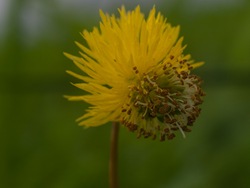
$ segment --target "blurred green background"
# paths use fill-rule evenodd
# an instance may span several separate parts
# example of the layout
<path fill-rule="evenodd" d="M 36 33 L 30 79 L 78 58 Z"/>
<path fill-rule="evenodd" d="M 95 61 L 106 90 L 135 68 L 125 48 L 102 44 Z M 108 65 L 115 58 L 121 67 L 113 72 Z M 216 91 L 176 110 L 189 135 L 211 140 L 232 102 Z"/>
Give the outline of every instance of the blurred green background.
<path fill-rule="evenodd" d="M 78 50 L 73 41 L 85 42 L 78 33 L 84 29 L 90 30 L 99 24 L 99 8 L 110 13 L 117 13 L 117 8 L 124 4 L 129 10 L 139 4 L 146 15 L 155 3 L 157 9 L 163 13 L 173 25 L 181 24 L 181 34 L 185 37 L 184 41 L 188 46 L 185 52 L 190 54 L 198 61 L 206 61 L 205 65 L 194 72 L 204 79 L 203 87 L 207 95 L 204 102 L 201 115 L 196 122 L 192 132 L 184 140 L 180 135 L 172 141 L 163 142 L 140 139 L 122 127 L 120 131 L 119 152 L 119 173 L 121 187 L 168 188 L 193 188 L 250 187 L 250 104 L 249 100 L 250 90 L 250 2 L 246 0 L 151 0 L 131 1 L 65 0 L 0 0 L 0 182 L 0 188 L 55 188 L 108 187 L 108 172 L 110 124 L 96 128 L 90 128 L 86 130 L 76 124 L 74 120 L 84 113 L 86 107 L 85 103 L 77 103 L 69 102 L 62 97 L 65 94 L 80 94 L 81 92 L 69 83 L 78 81 L 65 73 L 66 69 L 80 72 L 71 62 L 63 56 L 62 51 L 77 54 Z"/>

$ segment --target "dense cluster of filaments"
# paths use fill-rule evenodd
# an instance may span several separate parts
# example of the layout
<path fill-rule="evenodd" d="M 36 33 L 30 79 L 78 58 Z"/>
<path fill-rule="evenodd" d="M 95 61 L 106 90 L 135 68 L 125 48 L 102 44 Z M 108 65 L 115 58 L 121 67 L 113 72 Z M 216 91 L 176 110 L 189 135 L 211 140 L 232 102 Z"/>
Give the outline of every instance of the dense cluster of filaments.
<path fill-rule="evenodd" d="M 173 66 L 172 64 L 168 63 L 162 65 L 163 74 L 159 75 L 155 72 L 143 73 L 138 80 L 136 84 L 130 86 L 130 95 L 129 93 L 130 103 L 123 106 L 122 112 L 125 113 L 121 122 L 131 131 L 136 132 L 138 138 L 142 136 L 146 138 L 151 137 L 154 139 L 158 136 L 162 142 L 167 139 L 170 140 L 175 137 L 175 131 L 179 130 L 185 138 L 185 132 L 191 132 L 190 126 L 192 126 L 194 122 L 199 115 L 201 110 L 199 106 L 202 102 L 202 97 L 206 94 L 200 89 L 201 80 L 199 77 L 189 74 L 189 72 L 193 67 L 187 63 L 186 64 L 185 59 L 176 64 L 178 66 Z M 137 67 L 132 67 L 136 75 L 140 74 Z M 136 118 L 131 117 L 132 111 L 137 113 L 138 117 Z M 180 69 L 184 64 L 187 68 L 185 69 Z"/>

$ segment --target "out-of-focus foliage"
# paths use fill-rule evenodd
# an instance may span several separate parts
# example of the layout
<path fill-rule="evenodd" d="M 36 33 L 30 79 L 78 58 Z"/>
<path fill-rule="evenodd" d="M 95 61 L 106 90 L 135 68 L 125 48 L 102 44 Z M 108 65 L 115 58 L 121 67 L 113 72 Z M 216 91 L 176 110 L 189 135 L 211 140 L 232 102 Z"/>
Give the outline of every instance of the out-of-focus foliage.
<path fill-rule="evenodd" d="M 86 1 L 74 6 L 72 4 L 79 1 L 28 1 L 12 0 L 6 5 L 5 24 L 1 22 L 0 49 L 0 182 L 0 187 L 6 188 L 49 187 L 53 188 L 108 187 L 109 134 L 110 124 L 96 128 L 92 128 L 85 130 L 73 121 L 82 114 L 86 104 L 70 103 L 63 98 L 63 94 L 76 94 L 80 92 L 68 83 L 78 81 L 64 73 L 66 69 L 78 71 L 62 54 L 63 50 L 74 54 L 78 50 L 73 43 L 74 40 L 84 42 L 79 33 L 83 28 L 90 29 L 98 24 L 98 9 L 102 7 L 105 11 L 114 12 L 123 3 L 119 1 L 96 4 Z M 250 5 L 247 0 L 213 1 L 203 0 L 155 1 L 151 0 L 124 4 L 132 8 L 139 3 L 146 14 L 153 4 L 164 14 L 173 25 L 181 24 L 181 35 L 185 36 L 184 43 L 188 44 L 186 52 L 190 52 L 197 61 L 203 60 L 207 63 L 201 68 L 196 70 L 196 74 L 204 79 L 204 89 L 207 93 L 201 114 L 194 126 L 193 131 L 184 139 L 179 135 L 175 140 L 162 143 L 155 141 L 138 139 L 123 127 L 120 131 L 119 166 L 121 187 L 196 188 L 245 187 L 250 186 L 250 146 L 250 111 L 249 107 L 250 85 Z M 92 8 L 87 11 L 90 4 Z"/>

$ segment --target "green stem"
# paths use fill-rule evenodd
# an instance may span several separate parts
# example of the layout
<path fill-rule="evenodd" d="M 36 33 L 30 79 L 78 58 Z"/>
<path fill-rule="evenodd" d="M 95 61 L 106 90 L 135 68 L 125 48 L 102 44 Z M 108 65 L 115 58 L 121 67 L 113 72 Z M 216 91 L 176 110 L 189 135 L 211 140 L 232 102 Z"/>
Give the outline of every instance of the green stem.
<path fill-rule="evenodd" d="M 119 123 L 117 122 L 113 122 L 112 126 L 111 137 L 111 144 L 110 153 L 109 170 L 109 178 L 110 188 L 118 188 L 118 179 L 117 166 L 117 162 L 118 154 L 117 156 L 118 150 L 117 152 L 118 144 L 118 139 L 119 127 Z"/>

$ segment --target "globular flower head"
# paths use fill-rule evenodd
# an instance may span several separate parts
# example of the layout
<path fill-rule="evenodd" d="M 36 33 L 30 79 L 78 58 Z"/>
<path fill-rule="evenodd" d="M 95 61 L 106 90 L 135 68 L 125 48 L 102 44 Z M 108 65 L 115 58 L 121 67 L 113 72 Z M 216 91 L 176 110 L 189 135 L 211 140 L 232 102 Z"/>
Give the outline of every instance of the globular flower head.
<path fill-rule="evenodd" d="M 179 27 L 172 27 L 160 13 L 156 13 L 154 6 L 146 19 L 140 11 L 139 5 L 132 11 L 126 11 L 124 7 L 119 10 L 120 16 L 108 15 L 100 11 L 101 20 L 99 28 L 94 28 L 92 32 L 83 31 L 82 35 L 87 43 L 87 47 L 79 43 L 75 43 L 81 48 L 80 57 L 64 53 L 86 74 L 80 75 L 67 70 L 68 73 L 80 79 L 81 83 L 73 84 L 77 87 L 89 93 L 81 96 L 68 96 L 68 100 L 83 100 L 91 105 L 83 116 L 78 119 L 80 125 L 87 127 L 99 126 L 111 121 L 121 122 L 125 126 L 131 131 L 137 133 L 137 137 L 152 137 L 154 140 L 157 136 L 162 140 L 175 138 L 175 131 L 179 130 L 185 138 L 185 132 L 189 132 L 192 125 L 201 112 L 200 106 L 204 92 L 200 89 L 201 79 L 195 75 L 190 74 L 191 70 L 203 64 L 202 62 L 194 63 L 190 55 L 184 55 L 183 51 L 186 46 L 182 46 L 183 37 L 178 39 Z"/>

